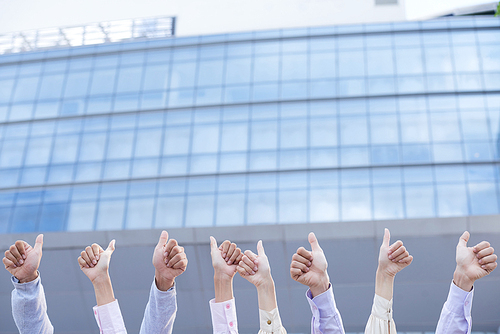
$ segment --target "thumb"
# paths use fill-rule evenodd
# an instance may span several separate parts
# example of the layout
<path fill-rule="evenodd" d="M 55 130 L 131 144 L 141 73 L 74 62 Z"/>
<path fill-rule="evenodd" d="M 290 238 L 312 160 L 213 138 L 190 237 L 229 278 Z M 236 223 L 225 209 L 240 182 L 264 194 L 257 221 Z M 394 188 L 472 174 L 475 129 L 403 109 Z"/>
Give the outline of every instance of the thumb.
<path fill-rule="evenodd" d="M 386 227 L 384 233 L 383 241 L 382 245 L 388 247 L 389 247 L 390 243 L 390 232 Z"/>
<path fill-rule="evenodd" d="M 311 250 L 313 251 L 317 251 L 321 250 L 321 248 L 317 239 L 314 233 L 312 231 L 308 236 L 308 240 L 311 246 Z"/>
<path fill-rule="evenodd" d="M 210 236 L 210 246 L 212 251 L 214 251 L 215 248 L 215 250 L 219 248 L 217 248 L 217 243 L 216 239 L 212 236 Z"/>
<path fill-rule="evenodd" d="M 115 242 L 116 242 L 114 238 L 109 244 L 106 250 L 106 251 L 110 251 L 111 253 L 114 252 L 115 248 Z"/>
<path fill-rule="evenodd" d="M 465 231 L 460 238 L 457 246 L 460 246 L 467 247 L 467 243 L 470 237 L 470 235 L 468 231 Z"/>
<path fill-rule="evenodd" d="M 259 240 L 257 246 L 257 251 L 259 256 L 264 256 L 266 255 L 265 252 L 263 245 L 262 240 Z"/>
<path fill-rule="evenodd" d="M 158 242 L 157 247 L 162 247 L 167 243 L 169 235 L 167 231 L 163 230 L 161 234 Z"/>
<path fill-rule="evenodd" d="M 41 235 L 38 235 L 35 242 L 34 249 L 35 251 L 40 252 L 42 251 L 43 241 L 43 234 L 39 234 Z"/>

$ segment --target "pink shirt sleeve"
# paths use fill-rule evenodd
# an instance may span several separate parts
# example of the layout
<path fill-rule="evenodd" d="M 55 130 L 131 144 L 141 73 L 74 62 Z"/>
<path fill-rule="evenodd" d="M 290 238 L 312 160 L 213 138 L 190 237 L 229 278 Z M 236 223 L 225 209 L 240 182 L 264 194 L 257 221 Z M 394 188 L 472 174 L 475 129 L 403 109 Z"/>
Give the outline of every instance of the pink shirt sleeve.
<path fill-rule="evenodd" d="M 238 332 L 236 311 L 235 304 L 235 300 L 233 299 L 223 302 L 215 303 L 215 298 L 209 301 L 210 306 L 213 328 L 213 334 L 237 334 Z"/>
<path fill-rule="evenodd" d="M 100 334 L 127 334 L 120 308 L 117 300 L 112 302 L 101 306 L 94 306 L 93 310 L 95 318 L 100 330 Z"/>

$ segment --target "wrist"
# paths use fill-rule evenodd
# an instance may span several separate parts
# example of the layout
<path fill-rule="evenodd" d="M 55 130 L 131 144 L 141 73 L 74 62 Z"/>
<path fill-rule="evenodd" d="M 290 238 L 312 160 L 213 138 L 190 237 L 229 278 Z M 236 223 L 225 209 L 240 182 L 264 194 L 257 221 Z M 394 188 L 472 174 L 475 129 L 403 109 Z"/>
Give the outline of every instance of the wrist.
<path fill-rule="evenodd" d="M 107 285 L 111 282 L 108 272 L 105 273 L 97 276 L 91 281 L 95 288 L 96 287 L 106 285 Z"/>
<path fill-rule="evenodd" d="M 24 284 L 25 283 L 31 282 L 37 279 L 39 275 L 37 270 L 35 272 L 31 274 L 26 276 L 27 277 L 21 277 L 23 278 L 16 277 L 20 283 Z"/>
<path fill-rule="evenodd" d="M 166 278 L 162 276 L 158 273 L 155 273 L 155 283 L 158 290 L 162 291 L 166 291 L 173 287 L 174 286 L 175 278 Z"/>
<path fill-rule="evenodd" d="M 326 272 L 319 281 L 318 283 L 309 286 L 313 298 L 325 292 L 329 289 L 330 285 L 329 275 Z"/>
<path fill-rule="evenodd" d="M 454 273 L 453 278 L 453 280 L 454 284 L 463 290 L 469 292 L 471 291 L 474 283 L 475 282 L 468 277 L 468 276 L 461 272 L 459 268 L 457 268 Z"/>
<path fill-rule="evenodd" d="M 255 288 L 256 286 L 257 290 L 261 290 L 261 291 L 273 289 L 274 291 L 275 284 L 274 286 L 274 282 L 271 276 L 268 277 L 263 280 L 256 283 L 255 284 Z"/>

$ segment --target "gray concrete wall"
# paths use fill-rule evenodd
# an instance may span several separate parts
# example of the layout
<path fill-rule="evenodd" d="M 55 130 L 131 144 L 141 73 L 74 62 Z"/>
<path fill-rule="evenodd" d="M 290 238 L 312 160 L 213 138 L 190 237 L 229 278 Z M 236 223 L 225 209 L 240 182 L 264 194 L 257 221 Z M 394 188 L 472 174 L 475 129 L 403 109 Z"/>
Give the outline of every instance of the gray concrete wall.
<path fill-rule="evenodd" d="M 485 239 L 500 249 L 500 216 L 473 217 L 388 221 L 312 224 L 170 229 L 169 234 L 185 247 L 189 262 L 187 271 L 177 279 L 178 304 L 179 309 L 173 333 L 211 333 L 211 325 L 208 301 L 214 296 L 211 263 L 208 241 L 211 234 L 220 242 L 227 238 L 237 243 L 243 249 L 255 249 L 257 240 L 262 239 L 272 267 L 272 273 L 276 283 L 279 307 L 283 322 L 289 333 L 308 333 L 311 314 L 304 296 L 306 288 L 292 280 L 289 275 L 290 258 L 300 245 L 308 246 L 307 235 L 311 230 L 316 233 L 329 261 L 329 272 L 338 305 L 348 332 L 362 331 L 370 312 L 374 289 L 374 275 L 384 226 L 391 230 L 393 240 L 402 239 L 414 258 L 412 265 L 397 275 L 394 300 L 394 317 L 399 331 L 433 331 L 447 295 L 455 264 L 455 248 L 458 238 L 465 229 L 471 232 L 471 245 Z M 105 245 L 113 238 L 117 239 L 116 250 L 112 259 L 110 271 L 116 296 L 120 303 L 129 333 L 138 333 L 154 272 L 151 262 L 152 252 L 161 230 L 143 230 L 139 231 L 102 231 L 78 233 L 45 233 L 44 251 L 40 269 L 47 297 L 49 315 L 58 333 L 98 333 L 91 308 L 95 303 L 92 285 L 80 270 L 76 260 L 80 252 L 86 245 L 96 242 Z M 473 312 L 473 330 L 496 332 L 500 324 L 500 269 L 476 283 Z M 237 275 L 234 283 L 240 333 L 256 333 L 258 329 L 257 295 L 253 286 Z M 0 270 L 0 334 L 17 333 L 11 314 L 9 272 Z M 0 235 L 0 249 L 6 249 L 16 240 L 21 238 L 33 244 L 36 234 Z"/>

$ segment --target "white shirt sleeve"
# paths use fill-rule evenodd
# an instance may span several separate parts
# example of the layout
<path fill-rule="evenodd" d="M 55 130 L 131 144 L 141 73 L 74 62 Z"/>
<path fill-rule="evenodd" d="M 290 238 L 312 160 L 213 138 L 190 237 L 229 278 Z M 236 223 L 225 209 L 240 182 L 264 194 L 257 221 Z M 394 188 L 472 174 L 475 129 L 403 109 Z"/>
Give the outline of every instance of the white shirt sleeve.
<path fill-rule="evenodd" d="M 388 300 L 382 297 L 375 294 L 373 303 L 372 307 L 372 311 L 365 328 L 365 334 L 397 334 L 395 323 L 392 316 L 392 300 Z"/>
<path fill-rule="evenodd" d="M 209 303 L 210 307 L 213 327 L 213 334 L 238 334 L 237 318 L 236 313 L 235 302 L 234 298 L 224 302 L 216 303 L 214 298 Z"/>
<path fill-rule="evenodd" d="M 120 308 L 117 300 L 112 302 L 104 305 L 98 306 L 94 306 L 93 310 L 95 318 L 100 330 L 100 334 L 127 334 Z"/>
<path fill-rule="evenodd" d="M 151 287 L 149 300 L 145 310 L 144 315 L 139 334 L 171 334 L 172 332 L 177 310 L 176 293 L 175 285 L 167 291 L 162 291 L 158 289 L 154 279 Z"/>
<path fill-rule="evenodd" d="M 345 334 L 342 319 L 336 305 L 332 288 L 331 283 L 329 289 L 325 292 L 313 298 L 310 289 L 305 293 L 310 306 L 312 314 L 311 327 L 311 334 Z"/>
<path fill-rule="evenodd" d="M 447 299 L 443 307 L 436 330 L 436 334 L 471 334 L 472 321 L 471 314 L 473 295 L 473 289 L 469 292 L 463 290 L 456 286 L 452 281 Z"/>
<path fill-rule="evenodd" d="M 279 314 L 278 307 L 269 312 L 259 309 L 260 327 L 258 334 L 287 334 L 286 329 L 282 326 L 281 319 Z"/>

